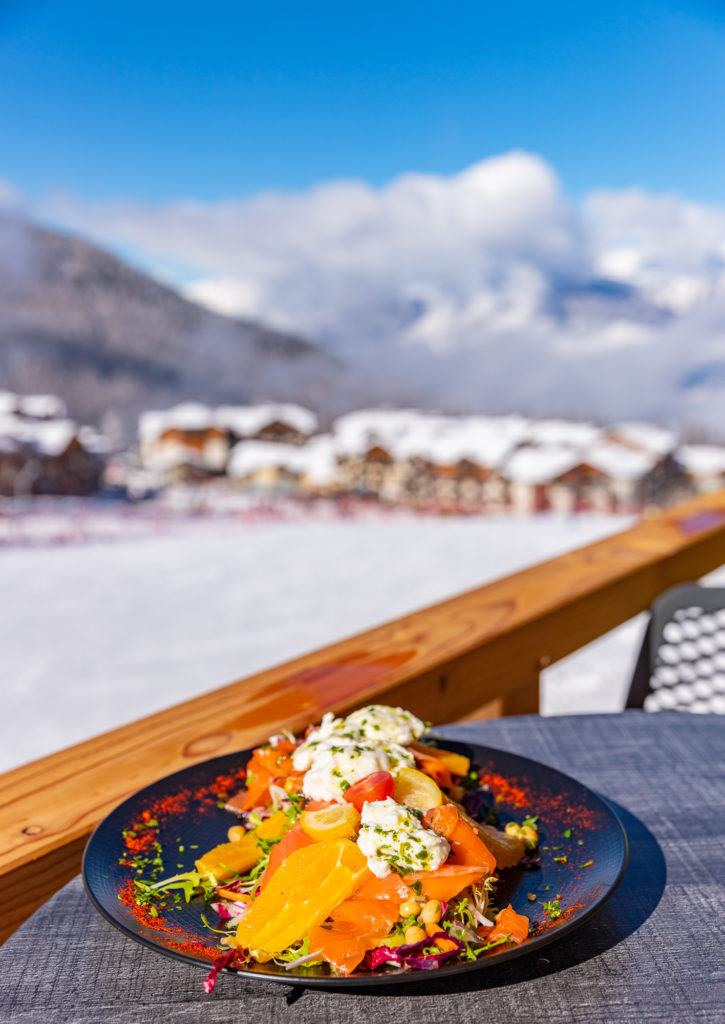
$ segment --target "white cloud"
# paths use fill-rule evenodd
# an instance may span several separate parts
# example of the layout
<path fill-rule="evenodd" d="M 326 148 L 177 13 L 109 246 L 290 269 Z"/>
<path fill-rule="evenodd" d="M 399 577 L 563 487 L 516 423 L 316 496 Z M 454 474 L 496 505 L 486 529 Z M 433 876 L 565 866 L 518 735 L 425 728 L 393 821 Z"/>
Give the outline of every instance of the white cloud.
<path fill-rule="evenodd" d="M 579 207 L 565 198 L 552 167 L 533 154 L 514 152 L 485 160 L 451 177 L 407 173 L 379 189 L 355 181 L 326 183 L 301 194 L 266 194 L 210 204 L 187 200 L 156 207 L 139 204 L 91 204 L 70 196 L 51 196 L 35 212 L 106 243 L 131 246 L 152 264 L 174 259 L 198 270 L 197 279 L 183 282 L 188 295 L 222 311 L 266 320 L 322 340 L 354 365 L 448 403 L 533 412 L 699 417 L 725 394 L 725 372 L 719 385 L 712 384 L 725 360 L 725 211 L 669 195 L 652 195 L 639 188 L 592 192 Z"/>

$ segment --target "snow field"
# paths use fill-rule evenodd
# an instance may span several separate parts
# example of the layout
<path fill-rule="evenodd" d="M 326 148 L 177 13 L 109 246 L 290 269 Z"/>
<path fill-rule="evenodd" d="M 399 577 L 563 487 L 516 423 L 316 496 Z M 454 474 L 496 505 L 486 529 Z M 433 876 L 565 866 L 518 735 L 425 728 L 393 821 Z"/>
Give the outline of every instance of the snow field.
<path fill-rule="evenodd" d="M 0 576 L 3 599 L 0 644 L 4 657 L 4 741 L 0 749 L 1 771 L 313 649 L 623 529 L 630 522 L 620 517 L 479 518 L 303 521 L 247 524 L 231 521 L 178 522 L 163 533 L 60 547 L 11 548 L 0 552 Z M 635 620 L 542 674 L 542 711 L 548 713 L 616 710 L 622 706 L 643 625 Z"/>

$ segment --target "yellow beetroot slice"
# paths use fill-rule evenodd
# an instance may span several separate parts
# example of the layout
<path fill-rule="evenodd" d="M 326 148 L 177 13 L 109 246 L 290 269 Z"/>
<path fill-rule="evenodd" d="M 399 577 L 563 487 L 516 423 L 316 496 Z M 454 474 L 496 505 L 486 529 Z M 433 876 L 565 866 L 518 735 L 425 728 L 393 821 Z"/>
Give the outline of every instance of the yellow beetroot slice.
<path fill-rule="evenodd" d="M 323 923 L 335 908 L 350 896 L 369 873 L 366 859 L 354 843 L 346 839 L 313 843 L 291 853 L 278 868 L 265 889 L 259 894 L 238 926 L 236 937 L 237 945 L 246 949 L 274 954 L 281 952 L 302 939 L 313 926 Z"/>

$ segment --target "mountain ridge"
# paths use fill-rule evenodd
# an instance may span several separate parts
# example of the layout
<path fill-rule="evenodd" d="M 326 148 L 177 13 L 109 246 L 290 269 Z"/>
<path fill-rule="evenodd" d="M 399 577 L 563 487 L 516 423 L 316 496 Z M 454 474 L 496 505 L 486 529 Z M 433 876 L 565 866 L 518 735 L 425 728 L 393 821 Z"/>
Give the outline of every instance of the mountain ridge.
<path fill-rule="evenodd" d="M 334 407 L 333 395 L 339 397 L 350 384 L 342 361 L 304 338 L 248 320 L 228 317 L 208 310 L 100 248 L 80 238 L 31 224 L 5 221 L 0 240 L 0 387 L 21 393 L 51 391 L 63 397 L 73 417 L 98 426 L 110 420 L 125 442 L 132 435 L 140 411 L 191 399 L 215 403 L 242 403 L 267 399 L 301 401 L 324 415 Z"/>

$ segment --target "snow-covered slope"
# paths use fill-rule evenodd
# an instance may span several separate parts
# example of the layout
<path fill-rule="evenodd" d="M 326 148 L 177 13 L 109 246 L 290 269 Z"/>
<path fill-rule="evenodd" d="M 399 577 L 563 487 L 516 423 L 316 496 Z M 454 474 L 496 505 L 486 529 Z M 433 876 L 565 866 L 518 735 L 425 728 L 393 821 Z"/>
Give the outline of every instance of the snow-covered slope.
<path fill-rule="evenodd" d="M 609 517 L 426 520 L 401 516 L 385 521 L 310 521 L 249 525 L 232 522 L 177 525 L 168 532 L 137 534 L 106 543 L 5 550 L 1 556 L 4 593 L 11 594 L 0 619 L 0 646 L 3 652 L 5 739 L 0 751 L 0 771 L 266 667 L 624 528 L 626 520 Z M 603 657 L 595 650 L 569 671 L 564 663 L 544 673 L 544 711 L 613 710 L 622 705 L 637 639 L 629 634 L 611 642 Z"/>

